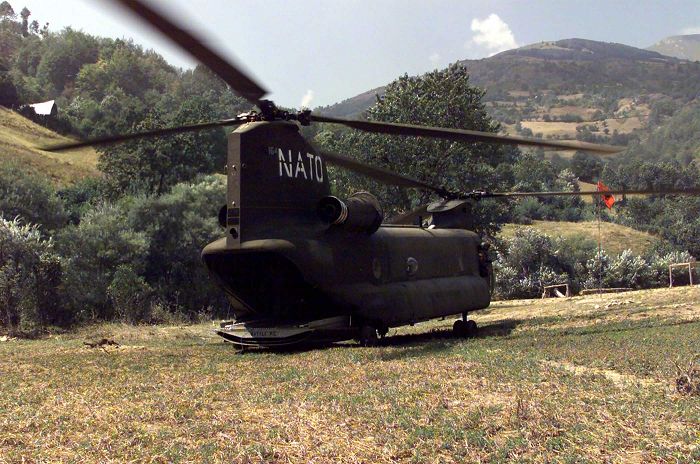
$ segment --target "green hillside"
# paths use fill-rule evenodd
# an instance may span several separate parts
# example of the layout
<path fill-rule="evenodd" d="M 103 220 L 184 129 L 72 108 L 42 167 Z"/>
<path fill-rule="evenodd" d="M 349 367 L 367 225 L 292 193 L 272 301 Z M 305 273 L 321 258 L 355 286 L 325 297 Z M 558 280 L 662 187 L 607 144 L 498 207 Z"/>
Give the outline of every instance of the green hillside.
<path fill-rule="evenodd" d="M 617 254 L 629 248 L 636 254 L 644 254 L 655 240 L 654 236 L 648 233 L 639 231 L 622 225 L 608 222 L 601 222 L 601 235 L 603 239 L 603 248 L 609 254 Z M 499 235 L 504 238 L 511 238 L 517 229 L 523 227 L 531 227 L 553 237 L 565 237 L 584 236 L 598 242 L 598 225 L 596 221 L 573 222 L 560 221 L 533 221 L 532 225 L 506 224 Z"/>
<path fill-rule="evenodd" d="M 4 162 L 12 162 L 24 166 L 31 172 L 44 175 L 58 185 L 65 185 L 70 184 L 80 179 L 100 175 L 96 167 L 98 156 L 97 152 L 91 148 L 85 148 L 62 154 L 46 152 L 37 147 L 53 143 L 64 142 L 68 139 L 4 107 L 0 107 L 0 160 Z"/>

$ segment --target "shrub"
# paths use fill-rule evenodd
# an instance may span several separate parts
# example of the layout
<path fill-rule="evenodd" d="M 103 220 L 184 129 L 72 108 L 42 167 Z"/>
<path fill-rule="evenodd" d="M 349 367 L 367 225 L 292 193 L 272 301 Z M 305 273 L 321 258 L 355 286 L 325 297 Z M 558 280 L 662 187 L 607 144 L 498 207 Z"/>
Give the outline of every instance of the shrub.
<path fill-rule="evenodd" d="M 14 164 L 5 163 L 0 165 L 0 214 L 6 218 L 19 216 L 27 223 L 39 225 L 46 229 L 51 230 L 63 227 L 67 221 L 67 216 L 63 208 L 63 204 L 53 188 L 44 178 L 29 173 Z"/>
<path fill-rule="evenodd" d="M 681 251 L 673 251 L 665 252 L 661 251 L 652 253 L 646 258 L 649 266 L 650 280 L 650 285 L 655 286 L 664 286 L 669 285 L 669 277 L 668 272 L 670 264 L 688 262 L 693 259 L 689 253 Z M 673 268 L 673 276 L 674 284 L 682 285 L 689 284 L 689 276 L 686 268 Z"/>
<path fill-rule="evenodd" d="M 128 225 L 147 239 L 149 246 L 145 259 L 143 274 L 145 280 L 154 290 L 158 300 L 173 311 L 184 313 L 193 318 L 207 306 L 226 306 L 222 292 L 214 286 L 200 256 L 204 246 L 222 234 L 217 218 L 218 209 L 225 203 L 225 192 L 224 179 L 220 176 L 204 176 L 191 183 L 182 183 L 173 187 L 170 193 L 160 196 L 143 196 L 126 198 L 121 205 L 128 212 Z"/>
<path fill-rule="evenodd" d="M 62 200 L 69 222 L 73 224 L 78 224 L 82 216 L 102 202 L 109 198 L 109 187 L 104 179 L 100 178 L 87 178 L 77 182 L 74 184 L 59 191 L 58 195 Z"/>
<path fill-rule="evenodd" d="M 586 288 L 597 288 L 599 284 L 599 278 L 603 288 L 649 288 L 653 282 L 652 273 L 645 259 L 640 256 L 634 254 L 628 249 L 614 257 L 610 257 L 603 251 L 597 254 L 587 262 L 587 268 L 589 273 L 584 284 Z"/>
<path fill-rule="evenodd" d="M 150 320 L 150 307 L 153 291 L 149 285 L 145 282 L 144 278 L 137 274 L 131 266 L 127 265 L 122 265 L 117 268 L 114 274 L 112 281 L 107 289 L 107 293 L 118 317 L 126 322 L 133 323 Z"/>
<path fill-rule="evenodd" d="M 57 237 L 57 244 L 64 258 L 65 275 L 63 287 L 64 294 L 70 308 L 79 319 L 110 319 L 115 315 L 112 303 L 108 296 L 108 287 L 112 284 L 117 269 L 123 265 L 127 265 L 137 274 L 143 272 L 149 244 L 148 239 L 144 233 L 134 231 L 129 225 L 124 211 L 113 205 L 101 205 L 86 213 L 80 224 L 65 228 Z"/>
<path fill-rule="evenodd" d="M 12 333 L 34 331 L 49 323 L 60 323 L 62 317 L 60 301 L 57 296 L 57 289 L 61 276 L 58 256 L 54 253 L 52 240 L 43 239 L 37 226 L 23 223 L 19 219 L 9 220 L 0 217 L 0 322 Z"/>
<path fill-rule="evenodd" d="M 556 255 L 556 251 L 553 240 L 547 235 L 530 228 L 522 228 L 517 230 L 513 238 L 505 241 L 501 248 L 497 259 L 494 263 L 494 270 L 496 274 L 496 291 L 503 298 L 532 298 L 540 295 L 544 286 L 559 283 L 568 282 L 569 278 Z"/>

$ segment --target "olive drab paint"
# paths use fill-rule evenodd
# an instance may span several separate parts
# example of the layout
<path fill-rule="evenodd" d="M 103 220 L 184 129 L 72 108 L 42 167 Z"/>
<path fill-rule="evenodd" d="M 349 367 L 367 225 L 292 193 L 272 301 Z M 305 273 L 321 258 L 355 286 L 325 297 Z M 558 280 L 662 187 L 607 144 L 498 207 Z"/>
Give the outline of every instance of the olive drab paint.
<path fill-rule="evenodd" d="M 250 122 L 236 129 L 228 138 L 226 237 L 207 246 L 203 252 L 203 259 L 215 279 L 227 294 L 237 321 L 253 326 L 262 319 L 278 325 L 323 320 L 347 320 L 346 331 L 336 333 L 338 339 L 346 338 L 361 326 L 394 327 L 438 317 L 464 313 L 489 306 L 491 281 L 482 275 L 479 260 L 479 236 L 463 227 L 470 213 L 464 202 L 441 203 L 435 209 L 442 228 L 390 225 L 357 227 L 328 224 L 319 218 L 319 203 L 331 194 L 325 161 L 301 135 L 296 124 L 285 122 Z M 365 206 L 377 201 L 366 191 L 358 196 Z M 267 326 L 253 330 L 255 334 L 272 333 Z M 381 221 L 381 208 L 377 205 L 377 212 Z"/>

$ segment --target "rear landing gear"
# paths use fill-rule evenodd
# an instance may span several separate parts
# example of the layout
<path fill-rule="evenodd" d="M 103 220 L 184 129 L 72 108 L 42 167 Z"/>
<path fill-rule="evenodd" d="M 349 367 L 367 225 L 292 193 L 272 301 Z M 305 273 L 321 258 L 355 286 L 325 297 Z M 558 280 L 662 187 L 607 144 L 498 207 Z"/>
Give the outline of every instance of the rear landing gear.
<path fill-rule="evenodd" d="M 476 323 L 472 320 L 468 320 L 466 314 L 467 313 L 463 314 L 463 319 L 459 319 L 454 322 L 453 327 L 453 331 L 456 337 L 472 337 L 476 336 L 478 328 Z"/>
<path fill-rule="evenodd" d="M 378 329 L 372 326 L 366 325 L 360 329 L 359 336 L 359 341 L 361 346 L 368 347 L 373 347 L 378 345 L 379 341 L 379 335 L 377 330 Z"/>

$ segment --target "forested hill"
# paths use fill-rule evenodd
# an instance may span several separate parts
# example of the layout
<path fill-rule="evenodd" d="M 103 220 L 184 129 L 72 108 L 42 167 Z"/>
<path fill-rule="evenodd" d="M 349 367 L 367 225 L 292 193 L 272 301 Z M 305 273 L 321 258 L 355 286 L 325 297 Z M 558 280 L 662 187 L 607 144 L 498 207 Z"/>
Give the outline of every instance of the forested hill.
<path fill-rule="evenodd" d="M 485 101 L 490 114 L 502 124 L 502 130 L 512 134 L 567 140 L 609 143 L 630 146 L 624 157 L 651 160 L 674 160 L 686 163 L 700 157 L 700 136 L 697 131 L 700 115 L 700 62 L 688 61 L 625 45 L 580 39 L 568 39 L 552 42 L 544 42 L 506 51 L 485 59 L 460 61 L 469 71 L 471 82 L 486 90 Z M 319 110 L 333 116 L 360 117 L 385 90 L 381 87 Z M 653 138 L 653 151 L 646 149 L 646 141 Z"/>
<path fill-rule="evenodd" d="M 96 136 L 131 130 L 133 125 L 143 121 L 146 113 L 163 122 L 210 119 L 229 117 L 240 109 L 247 109 L 247 105 L 220 80 L 203 67 L 183 71 L 168 64 L 163 57 L 151 50 L 146 50 L 129 40 L 101 38 L 68 28 L 58 32 L 49 31 L 48 25 L 40 26 L 41 17 L 35 20 L 27 8 L 16 13 L 7 1 L 0 3 L 0 105 L 11 107 L 53 99 L 57 101 L 62 126 L 81 136 Z"/>

